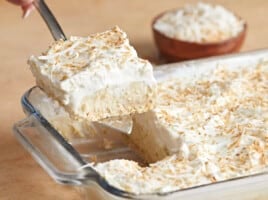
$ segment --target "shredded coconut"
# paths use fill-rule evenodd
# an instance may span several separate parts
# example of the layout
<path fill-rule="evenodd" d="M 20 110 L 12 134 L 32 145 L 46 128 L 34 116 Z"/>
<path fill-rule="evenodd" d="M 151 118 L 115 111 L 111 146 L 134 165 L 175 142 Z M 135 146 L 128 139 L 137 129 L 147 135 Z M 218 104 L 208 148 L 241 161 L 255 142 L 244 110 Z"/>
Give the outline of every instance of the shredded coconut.
<path fill-rule="evenodd" d="M 169 37 L 178 39 L 186 41 L 202 43 L 216 42 L 228 39 L 236 36 L 243 30 L 245 22 L 223 7 L 219 5 L 214 6 L 206 3 L 199 3 L 195 5 L 187 5 L 182 8 L 175 11 L 168 12 L 158 19 L 154 25 L 154 28 L 163 34 Z"/>

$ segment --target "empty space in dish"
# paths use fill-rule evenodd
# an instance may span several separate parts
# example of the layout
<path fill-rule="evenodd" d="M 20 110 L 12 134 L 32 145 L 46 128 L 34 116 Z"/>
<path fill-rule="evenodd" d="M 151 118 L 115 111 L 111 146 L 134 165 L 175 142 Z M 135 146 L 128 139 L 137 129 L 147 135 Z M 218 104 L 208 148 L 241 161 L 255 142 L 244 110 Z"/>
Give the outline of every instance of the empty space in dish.
<path fill-rule="evenodd" d="M 96 163 L 103 162 L 115 159 L 124 159 L 133 160 L 142 164 L 146 163 L 143 160 L 131 147 L 125 134 L 117 132 L 117 131 L 107 127 L 104 128 L 101 124 L 96 124 L 94 125 L 97 130 L 98 135 L 89 135 L 84 138 L 79 138 L 73 139 L 69 141 L 72 146 L 77 150 L 82 158 L 87 162 L 92 162 Z"/>
<path fill-rule="evenodd" d="M 73 134 L 71 138 L 66 139 L 66 143 L 68 142 L 76 150 L 86 163 L 96 163 L 108 161 L 114 159 L 127 159 L 136 161 L 142 164 L 145 164 L 139 155 L 131 148 L 126 135 L 128 133 L 122 133 L 112 127 L 97 122 L 93 122 L 86 125 L 91 127 L 89 127 L 88 133 L 81 137 L 81 135 Z M 51 106 L 50 102 L 45 101 L 40 104 L 36 102 L 35 90 L 41 90 L 37 87 L 33 87 L 24 97 L 34 109 L 36 111 L 45 117 L 51 115 L 49 106 Z M 44 113 L 41 112 L 43 109 Z M 129 121 L 127 119 L 127 124 Z M 58 117 L 61 118 L 62 116 Z"/>

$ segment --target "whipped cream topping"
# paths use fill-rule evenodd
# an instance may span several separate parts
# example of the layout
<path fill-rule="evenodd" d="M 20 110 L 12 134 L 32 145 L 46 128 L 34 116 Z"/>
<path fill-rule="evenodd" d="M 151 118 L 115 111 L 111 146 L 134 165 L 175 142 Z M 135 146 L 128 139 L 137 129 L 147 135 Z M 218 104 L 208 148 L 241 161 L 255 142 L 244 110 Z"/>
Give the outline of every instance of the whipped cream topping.
<path fill-rule="evenodd" d="M 129 43 L 126 33 L 116 26 L 114 28 L 105 32 L 99 33 L 85 37 L 72 37 L 68 40 L 55 42 L 42 56 L 32 56 L 29 60 L 32 72 L 36 78 L 38 86 L 51 96 L 56 99 L 72 113 L 81 117 L 90 117 L 87 113 L 83 113 L 82 103 L 99 91 L 111 87 L 126 86 L 134 82 L 140 82 L 149 87 L 153 87 L 155 84 L 151 65 L 148 61 L 138 58 L 136 51 Z M 93 117 L 95 113 L 90 113 Z"/>
<path fill-rule="evenodd" d="M 244 28 L 245 22 L 223 7 L 219 5 L 212 5 L 205 3 L 199 3 L 192 5 L 187 5 L 180 9 L 172 11 L 166 13 L 158 19 L 154 25 L 154 28 L 163 34 L 169 37 L 191 42 L 205 43 L 208 42 L 216 42 L 228 39 L 237 36 Z"/>
<path fill-rule="evenodd" d="M 268 62 L 262 62 L 257 65 L 243 67 L 221 66 L 188 80 L 175 79 L 162 82 L 158 87 L 157 107 L 152 111 L 155 117 L 149 120 L 154 121 L 149 128 L 156 130 L 159 125 L 166 130 L 158 129 L 157 136 L 166 133 L 164 142 L 167 148 L 169 143 L 175 140 L 180 140 L 180 147 L 178 152 L 146 167 L 141 167 L 136 162 L 125 160 L 114 160 L 94 165 L 95 169 L 111 184 L 123 190 L 139 194 L 144 193 L 167 192 L 190 187 L 248 175 L 268 170 Z M 145 134 L 141 132 L 141 136 Z"/>

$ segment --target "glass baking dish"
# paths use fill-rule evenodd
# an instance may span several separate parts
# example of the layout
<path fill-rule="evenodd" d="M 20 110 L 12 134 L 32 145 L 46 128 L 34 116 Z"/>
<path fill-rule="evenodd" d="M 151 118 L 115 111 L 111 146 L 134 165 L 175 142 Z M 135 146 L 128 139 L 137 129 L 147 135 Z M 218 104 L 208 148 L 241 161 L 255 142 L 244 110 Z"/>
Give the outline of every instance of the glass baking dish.
<path fill-rule="evenodd" d="M 91 167 L 90 162 L 97 160 L 101 162 L 107 160 L 118 158 L 132 159 L 142 163 L 142 159 L 129 147 L 125 141 L 125 135 L 96 123 L 94 127 L 99 134 L 93 134 L 92 136 L 83 138 L 74 138 L 68 141 L 64 139 L 31 102 L 31 92 L 37 87 L 34 87 L 26 92 L 23 96 L 21 102 L 27 117 L 14 125 L 14 132 L 16 137 L 23 146 L 30 152 L 33 157 L 46 171 L 56 182 L 75 186 L 81 193 L 85 199 L 115 200 L 124 199 L 166 199 L 171 200 L 175 199 L 192 200 L 199 200 L 203 199 L 210 200 L 220 199 L 239 200 L 268 200 L 268 171 L 253 175 L 195 187 L 180 190 L 166 193 L 158 193 L 137 195 L 116 188 L 112 186 L 104 179 Z M 268 50 L 260 50 L 251 52 L 230 55 L 184 62 L 155 67 L 155 76 L 159 82 L 169 78 L 179 76 L 188 76 L 196 71 L 201 71 L 217 65 L 235 66 L 256 64 L 262 60 L 268 60 Z M 105 139 L 113 140 L 113 147 L 108 149 L 104 147 Z"/>

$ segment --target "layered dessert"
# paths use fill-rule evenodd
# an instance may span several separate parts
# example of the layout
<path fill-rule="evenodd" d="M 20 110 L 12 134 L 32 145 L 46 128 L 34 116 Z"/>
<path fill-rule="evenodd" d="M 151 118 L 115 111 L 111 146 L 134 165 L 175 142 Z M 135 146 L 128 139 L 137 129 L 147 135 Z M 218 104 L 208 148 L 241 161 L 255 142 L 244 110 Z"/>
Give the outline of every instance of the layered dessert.
<path fill-rule="evenodd" d="M 214 66 L 203 69 L 198 73 L 199 68 L 181 70 L 174 77 L 158 83 L 156 96 L 156 85 L 151 65 L 145 60 L 138 58 L 135 50 L 130 45 L 125 33 L 116 27 L 111 30 L 84 38 L 80 37 L 72 37 L 66 41 L 59 41 L 55 43 L 41 56 L 32 56 L 29 61 L 33 73 L 40 88 L 32 91 L 31 97 L 36 107 L 53 126 L 68 139 L 74 134 L 82 136 L 92 132 L 92 122 L 99 122 L 118 117 L 132 116 L 133 122 L 133 129 L 128 138 L 133 147 L 147 162 L 149 166 L 141 166 L 139 162 L 123 159 L 116 159 L 100 163 L 92 161 L 89 165 L 97 171 L 112 185 L 124 191 L 131 192 L 136 194 L 169 192 L 176 190 L 253 174 L 268 170 L 268 63 L 264 62 L 254 65 L 237 67 L 231 66 Z M 110 124 L 121 124 L 121 120 L 114 120 Z M 107 149 L 110 149 L 110 141 L 107 141 Z M 104 129 L 105 135 L 112 133 Z"/>
<path fill-rule="evenodd" d="M 46 120 L 65 138 L 69 140 L 71 140 L 75 138 L 85 137 L 96 134 L 96 132 L 94 128 L 94 124 L 91 122 L 87 120 L 76 119 L 72 118 L 68 112 L 64 109 L 64 107 L 59 104 L 59 102 L 50 97 L 43 91 L 40 88 L 36 87 L 31 92 L 29 97 L 28 98 L 32 105 L 34 105 L 35 109 L 39 111 Z"/>
<path fill-rule="evenodd" d="M 93 165 L 96 170 L 112 185 L 122 190 L 139 194 L 168 192 L 176 190 L 253 174 L 268 170 L 268 62 L 262 62 L 256 65 L 238 67 L 234 66 L 214 66 L 205 70 L 200 68 L 200 74 L 197 68 L 193 68 L 191 76 L 184 76 L 180 73 L 191 73 L 191 69 L 180 70 L 177 78 L 158 83 L 158 95 L 156 101 L 156 106 L 153 110 L 134 116 L 134 129 L 130 136 L 130 140 L 136 145 L 136 149 L 151 163 L 146 167 L 141 167 L 137 162 L 126 160 L 114 160 Z"/>
<path fill-rule="evenodd" d="M 222 6 L 218 5 L 213 5 L 205 3 L 199 3 L 191 5 L 187 5 L 179 9 L 172 11 L 164 13 L 161 17 L 158 18 L 154 24 L 154 29 L 158 30 L 161 33 L 168 37 L 180 40 L 189 42 L 204 43 L 210 43 L 223 41 L 232 38 L 236 36 L 243 31 L 245 25 L 245 21 L 239 18 L 233 13 Z"/>
<path fill-rule="evenodd" d="M 249 134 L 264 134 L 267 130 L 267 120 L 268 109 L 267 105 L 268 97 L 265 93 L 268 91 L 267 84 L 268 67 L 267 63 L 263 63 L 253 68 L 227 69 L 227 66 L 219 67 L 211 71 L 209 70 L 189 79 L 183 78 L 182 80 L 176 79 L 163 82 L 158 85 L 158 94 L 156 102 L 156 108 L 148 112 L 134 116 L 134 129 L 130 137 L 148 161 L 153 162 L 160 160 L 167 156 L 177 152 L 184 158 L 191 158 L 195 153 L 205 152 L 209 155 L 220 152 L 234 141 L 238 140 L 238 147 L 241 137 L 246 137 L 248 128 L 251 127 Z M 206 151 L 203 149 L 206 145 Z"/>
<path fill-rule="evenodd" d="M 55 42 L 42 56 L 32 56 L 29 60 L 29 64 L 32 72 L 36 79 L 37 85 L 49 96 L 59 102 L 73 118 L 85 119 L 89 121 L 96 121 L 110 117 L 128 115 L 134 113 L 141 113 L 149 110 L 153 108 L 155 81 L 153 74 L 152 66 L 149 62 L 138 57 L 134 48 L 130 45 L 126 34 L 120 28 L 116 27 L 108 31 L 92 35 L 88 37 L 72 37 L 68 40 Z"/>
<path fill-rule="evenodd" d="M 73 118 L 67 110 L 57 101 L 51 97 L 41 89 L 38 87 L 34 87 L 31 91 L 28 99 L 37 111 L 41 113 L 44 118 L 67 140 L 70 141 L 81 138 L 90 138 L 100 136 L 106 131 L 112 132 L 119 131 L 125 134 L 130 134 L 132 130 L 133 124 L 131 116 L 127 115 L 108 118 L 103 119 L 96 122 L 93 122 L 86 119 L 78 118 Z M 102 129 L 99 127 L 103 127 Z"/>

